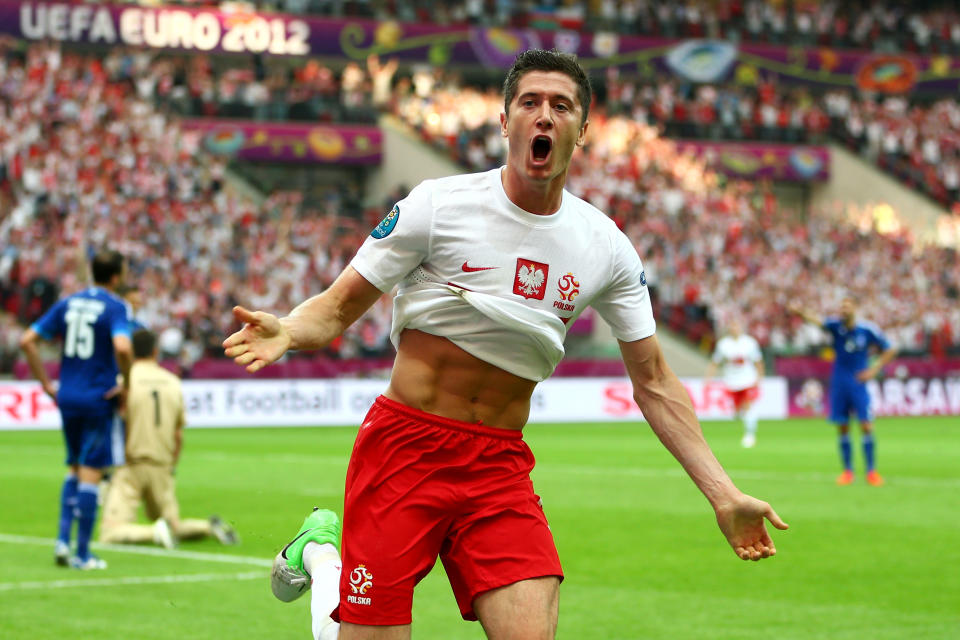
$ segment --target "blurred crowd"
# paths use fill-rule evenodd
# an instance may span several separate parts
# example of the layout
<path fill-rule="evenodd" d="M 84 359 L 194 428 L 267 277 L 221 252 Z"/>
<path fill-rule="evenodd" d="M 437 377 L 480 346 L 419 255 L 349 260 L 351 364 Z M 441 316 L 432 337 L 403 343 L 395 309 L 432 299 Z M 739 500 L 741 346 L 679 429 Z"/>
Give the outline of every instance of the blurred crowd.
<path fill-rule="evenodd" d="M 149 57 L 143 52 L 123 52 L 118 50 L 111 55 L 122 60 L 131 58 L 136 64 L 122 66 L 135 82 L 138 93 L 142 98 L 155 100 L 157 104 L 183 116 L 218 117 L 262 120 L 361 123 L 375 123 L 380 108 L 389 100 L 392 78 L 396 68 L 396 61 L 383 64 L 373 55 L 364 68 L 352 61 L 337 70 L 314 59 L 296 64 L 282 58 L 272 60 L 259 55 L 240 61 L 230 58 L 231 66 L 220 68 L 214 66 L 215 62 L 223 63 L 223 58 L 215 59 L 205 55 Z"/>
<path fill-rule="evenodd" d="M 567 188 L 612 215 L 620 227 L 632 238 L 643 260 L 664 321 L 698 340 L 710 340 L 731 318 L 739 316 L 763 345 L 781 353 L 806 351 L 823 336 L 782 312 L 788 300 L 798 300 L 827 314 L 837 311 L 841 297 L 851 294 L 861 301 L 864 315 L 882 325 L 898 348 L 909 351 L 960 349 L 960 263 L 955 250 L 937 247 L 917 248 L 905 224 L 895 232 L 880 233 L 868 220 L 853 219 L 841 212 L 813 211 L 807 216 L 779 209 L 768 185 L 728 180 L 704 167 L 702 159 L 678 151 L 675 144 L 641 119 L 609 114 L 602 107 L 592 110 L 586 146 L 574 156 Z M 409 95 L 398 102 L 398 113 L 428 140 L 449 150 L 455 159 L 478 171 L 501 163 L 506 149 L 493 114 L 502 111 L 502 98 L 495 92 L 453 87 L 437 87 L 431 100 Z"/>
<path fill-rule="evenodd" d="M 663 0 L 261 0 L 250 2 L 216 2 L 212 0 L 182 0 L 181 4 L 249 7 L 256 10 L 338 17 L 350 17 L 444 24 L 470 24 L 502 27 L 579 30 L 584 29 L 615 31 L 625 35 L 639 35 L 672 38 L 722 38 L 737 41 L 895 51 L 960 53 L 960 10 L 955 3 L 947 0 L 918 1 L 909 3 L 886 0 Z"/>
<path fill-rule="evenodd" d="M 160 332 L 163 355 L 183 357 L 187 365 L 204 354 L 218 354 L 225 329 L 233 325 L 230 310 L 237 303 L 280 312 L 329 285 L 381 214 L 351 207 L 346 188 L 330 188 L 321 202 L 307 206 L 298 192 L 276 192 L 260 203 L 245 199 L 226 186 L 224 161 L 203 152 L 198 135 L 182 132 L 176 121 L 162 114 L 134 88 L 125 72 L 114 69 L 110 60 L 64 53 L 56 46 L 34 45 L 22 56 L 7 52 L 0 60 L 0 315 L 0 359 L 9 362 L 20 324 L 30 322 L 57 297 L 87 286 L 86 264 L 90 251 L 109 245 L 130 257 L 129 281 L 142 294 L 137 316 L 145 325 Z M 331 350 L 338 355 L 373 354 L 388 350 L 389 304 L 378 304 Z"/>
<path fill-rule="evenodd" d="M 928 104 L 912 102 L 902 96 L 861 95 L 849 89 L 835 89 L 816 96 L 806 88 L 786 87 L 763 81 L 755 89 L 731 85 L 689 85 L 664 76 L 653 82 L 621 77 L 614 68 L 606 74 L 603 105 L 606 113 L 657 126 L 664 137 L 818 144 L 839 140 L 910 187 L 922 191 L 948 209 L 960 212 L 960 102 L 950 97 Z M 397 114 L 419 129 L 430 142 L 449 150 L 459 162 L 479 170 L 501 163 L 503 151 L 496 119 L 503 106 L 497 89 L 484 90 L 439 83 L 440 91 L 425 93 L 409 92 L 398 95 Z"/>
<path fill-rule="evenodd" d="M 816 96 L 804 87 L 787 87 L 764 81 L 751 88 L 729 85 L 692 85 L 663 77 L 654 83 L 620 78 L 615 69 L 607 73 L 605 104 L 609 113 L 623 114 L 641 122 L 659 125 L 665 136 L 670 138 L 741 139 L 789 143 L 824 143 L 830 138 L 841 141 L 909 186 L 924 192 L 947 208 L 960 207 L 960 105 L 955 98 L 944 98 L 934 102 L 913 102 L 901 95 L 885 96 L 837 88 Z"/>
<path fill-rule="evenodd" d="M 256 55 L 224 58 L 200 54 L 183 55 L 165 54 L 145 49 L 114 47 L 100 60 L 91 60 L 90 74 L 104 75 L 113 83 L 130 83 L 139 98 L 157 105 L 169 113 L 186 117 L 215 117 L 283 121 L 309 121 L 375 123 L 378 112 L 390 99 L 390 87 L 396 68 L 396 61 L 382 63 L 372 55 L 365 65 L 349 62 L 336 69 L 315 59 L 300 61 Z"/>
<path fill-rule="evenodd" d="M 160 332 L 163 355 L 183 358 L 185 369 L 199 357 L 220 355 L 219 343 L 233 323 L 230 310 L 234 303 L 281 312 L 330 284 L 385 209 L 365 210 L 350 185 L 328 187 L 316 201 L 306 202 L 299 191 L 277 191 L 258 203 L 236 193 L 226 177 L 225 161 L 203 151 L 198 135 L 181 130 L 168 102 L 185 99 L 195 74 L 216 86 L 224 81 L 202 57 L 181 61 L 129 51 L 115 51 L 103 58 L 62 52 L 57 46 L 41 44 L 0 56 L 0 372 L 10 365 L 21 323 L 30 322 L 57 297 L 86 285 L 85 259 L 93 249 L 110 244 L 132 257 L 130 281 L 141 293 L 135 314 L 146 325 Z M 855 220 L 843 212 L 780 210 L 768 185 L 725 180 L 662 136 L 657 110 L 684 93 L 668 81 L 659 90 L 612 76 L 607 76 L 606 103 L 593 109 L 587 146 L 574 157 L 568 188 L 609 213 L 633 240 L 644 259 L 661 322 L 707 343 L 731 317 L 740 316 L 763 345 L 779 352 L 804 352 L 820 335 L 781 313 L 786 300 L 797 300 L 829 314 L 842 296 L 851 293 L 861 300 L 865 315 L 882 325 L 901 349 L 939 353 L 960 348 L 960 264 L 954 251 L 930 246 L 918 252 L 905 224 L 880 234 L 870 220 Z M 441 72 L 419 68 L 395 81 L 395 66 L 371 58 L 364 69 L 341 70 L 337 87 L 342 100 L 345 84 L 375 108 L 392 107 L 398 115 L 472 171 L 502 164 L 505 150 L 497 120 L 503 104 L 498 89 L 467 89 Z M 948 196 L 956 199 L 956 132 L 960 119 L 954 100 L 923 109 L 894 99 L 867 101 L 837 90 L 816 101 L 799 91 L 788 94 L 790 102 L 825 114 L 829 128 L 841 122 L 852 144 L 881 163 L 901 162 L 914 169 L 918 186 L 935 184 L 928 170 L 934 166 Z M 329 350 L 334 357 L 389 354 L 390 303 L 384 299 Z M 766 104 L 763 89 L 737 97 L 756 113 Z M 709 86 L 685 98 L 708 101 Z M 889 130 L 896 130 L 900 146 L 891 146 Z M 401 186 L 386 206 L 406 195 Z M 307 62 L 323 77 L 323 64 Z M 713 87 L 717 95 L 736 91 Z"/>

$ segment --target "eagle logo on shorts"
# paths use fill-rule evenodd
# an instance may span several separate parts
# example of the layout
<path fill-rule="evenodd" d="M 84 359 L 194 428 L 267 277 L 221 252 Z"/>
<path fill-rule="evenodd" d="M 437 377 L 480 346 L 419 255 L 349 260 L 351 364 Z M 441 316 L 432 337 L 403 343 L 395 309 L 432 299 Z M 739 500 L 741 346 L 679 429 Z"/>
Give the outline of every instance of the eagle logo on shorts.
<path fill-rule="evenodd" d="M 373 577 L 364 564 L 360 564 L 351 572 L 349 582 L 352 593 L 363 595 L 373 586 Z"/>
<path fill-rule="evenodd" d="M 544 300 L 547 278 L 549 271 L 549 265 L 526 259 L 518 258 L 513 293 L 529 299 Z"/>

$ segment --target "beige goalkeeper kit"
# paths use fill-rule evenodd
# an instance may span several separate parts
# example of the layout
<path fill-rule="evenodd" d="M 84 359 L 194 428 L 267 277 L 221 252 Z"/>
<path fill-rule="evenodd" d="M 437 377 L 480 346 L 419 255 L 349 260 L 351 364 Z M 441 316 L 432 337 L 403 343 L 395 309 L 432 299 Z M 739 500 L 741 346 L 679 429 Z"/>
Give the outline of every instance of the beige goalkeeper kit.
<path fill-rule="evenodd" d="M 179 539 L 212 536 L 211 523 L 206 519 L 180 519 L 173 472 L 179 457 L 185 413 L 180 379 L 153 360 L 136 360 L 131 370 L 126 412 L 126 463 L 113 475 L 105 506 L 100 538 L 104 543 L 157 542 L 156 525 L 136 524 L 138 508 L 142 501 L 148 520 L 164 519 Z"/>

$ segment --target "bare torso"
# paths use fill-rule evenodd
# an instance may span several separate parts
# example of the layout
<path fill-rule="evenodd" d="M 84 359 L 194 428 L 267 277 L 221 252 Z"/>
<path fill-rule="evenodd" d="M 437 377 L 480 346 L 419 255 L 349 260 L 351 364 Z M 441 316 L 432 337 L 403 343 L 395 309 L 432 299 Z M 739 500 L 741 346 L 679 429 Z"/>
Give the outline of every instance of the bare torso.
<path fill-rule="evenodd" d="M 531 398 L 536 382 L 516 376 L 474 357 L 445 338 L 409 329 L 402 333 L 389 387 L 385 393 L 386 397 L 425 412 L 451 419 L 494 427 L 520 430 L 528 420 Z"/>

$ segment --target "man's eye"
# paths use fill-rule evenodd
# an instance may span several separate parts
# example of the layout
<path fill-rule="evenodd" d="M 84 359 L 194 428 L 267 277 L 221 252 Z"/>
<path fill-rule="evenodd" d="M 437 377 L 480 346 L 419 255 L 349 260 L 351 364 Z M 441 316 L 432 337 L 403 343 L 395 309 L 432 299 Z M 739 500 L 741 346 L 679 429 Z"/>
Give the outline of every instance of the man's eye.
<path fill-rule="evenodd" d="M 528 100 L 524 100 L 522 103 L 523 106 L 532 106 L 534 105 L 534 101 L 531 99 L 526 99 Z"/>
<path fill-rule="evenodd" d="M 568 110 L 568 106 L 566 104 L 560 103 L 561 104 L 557 104 L 555 108 L 560 111 L 566 111 Z"/>

